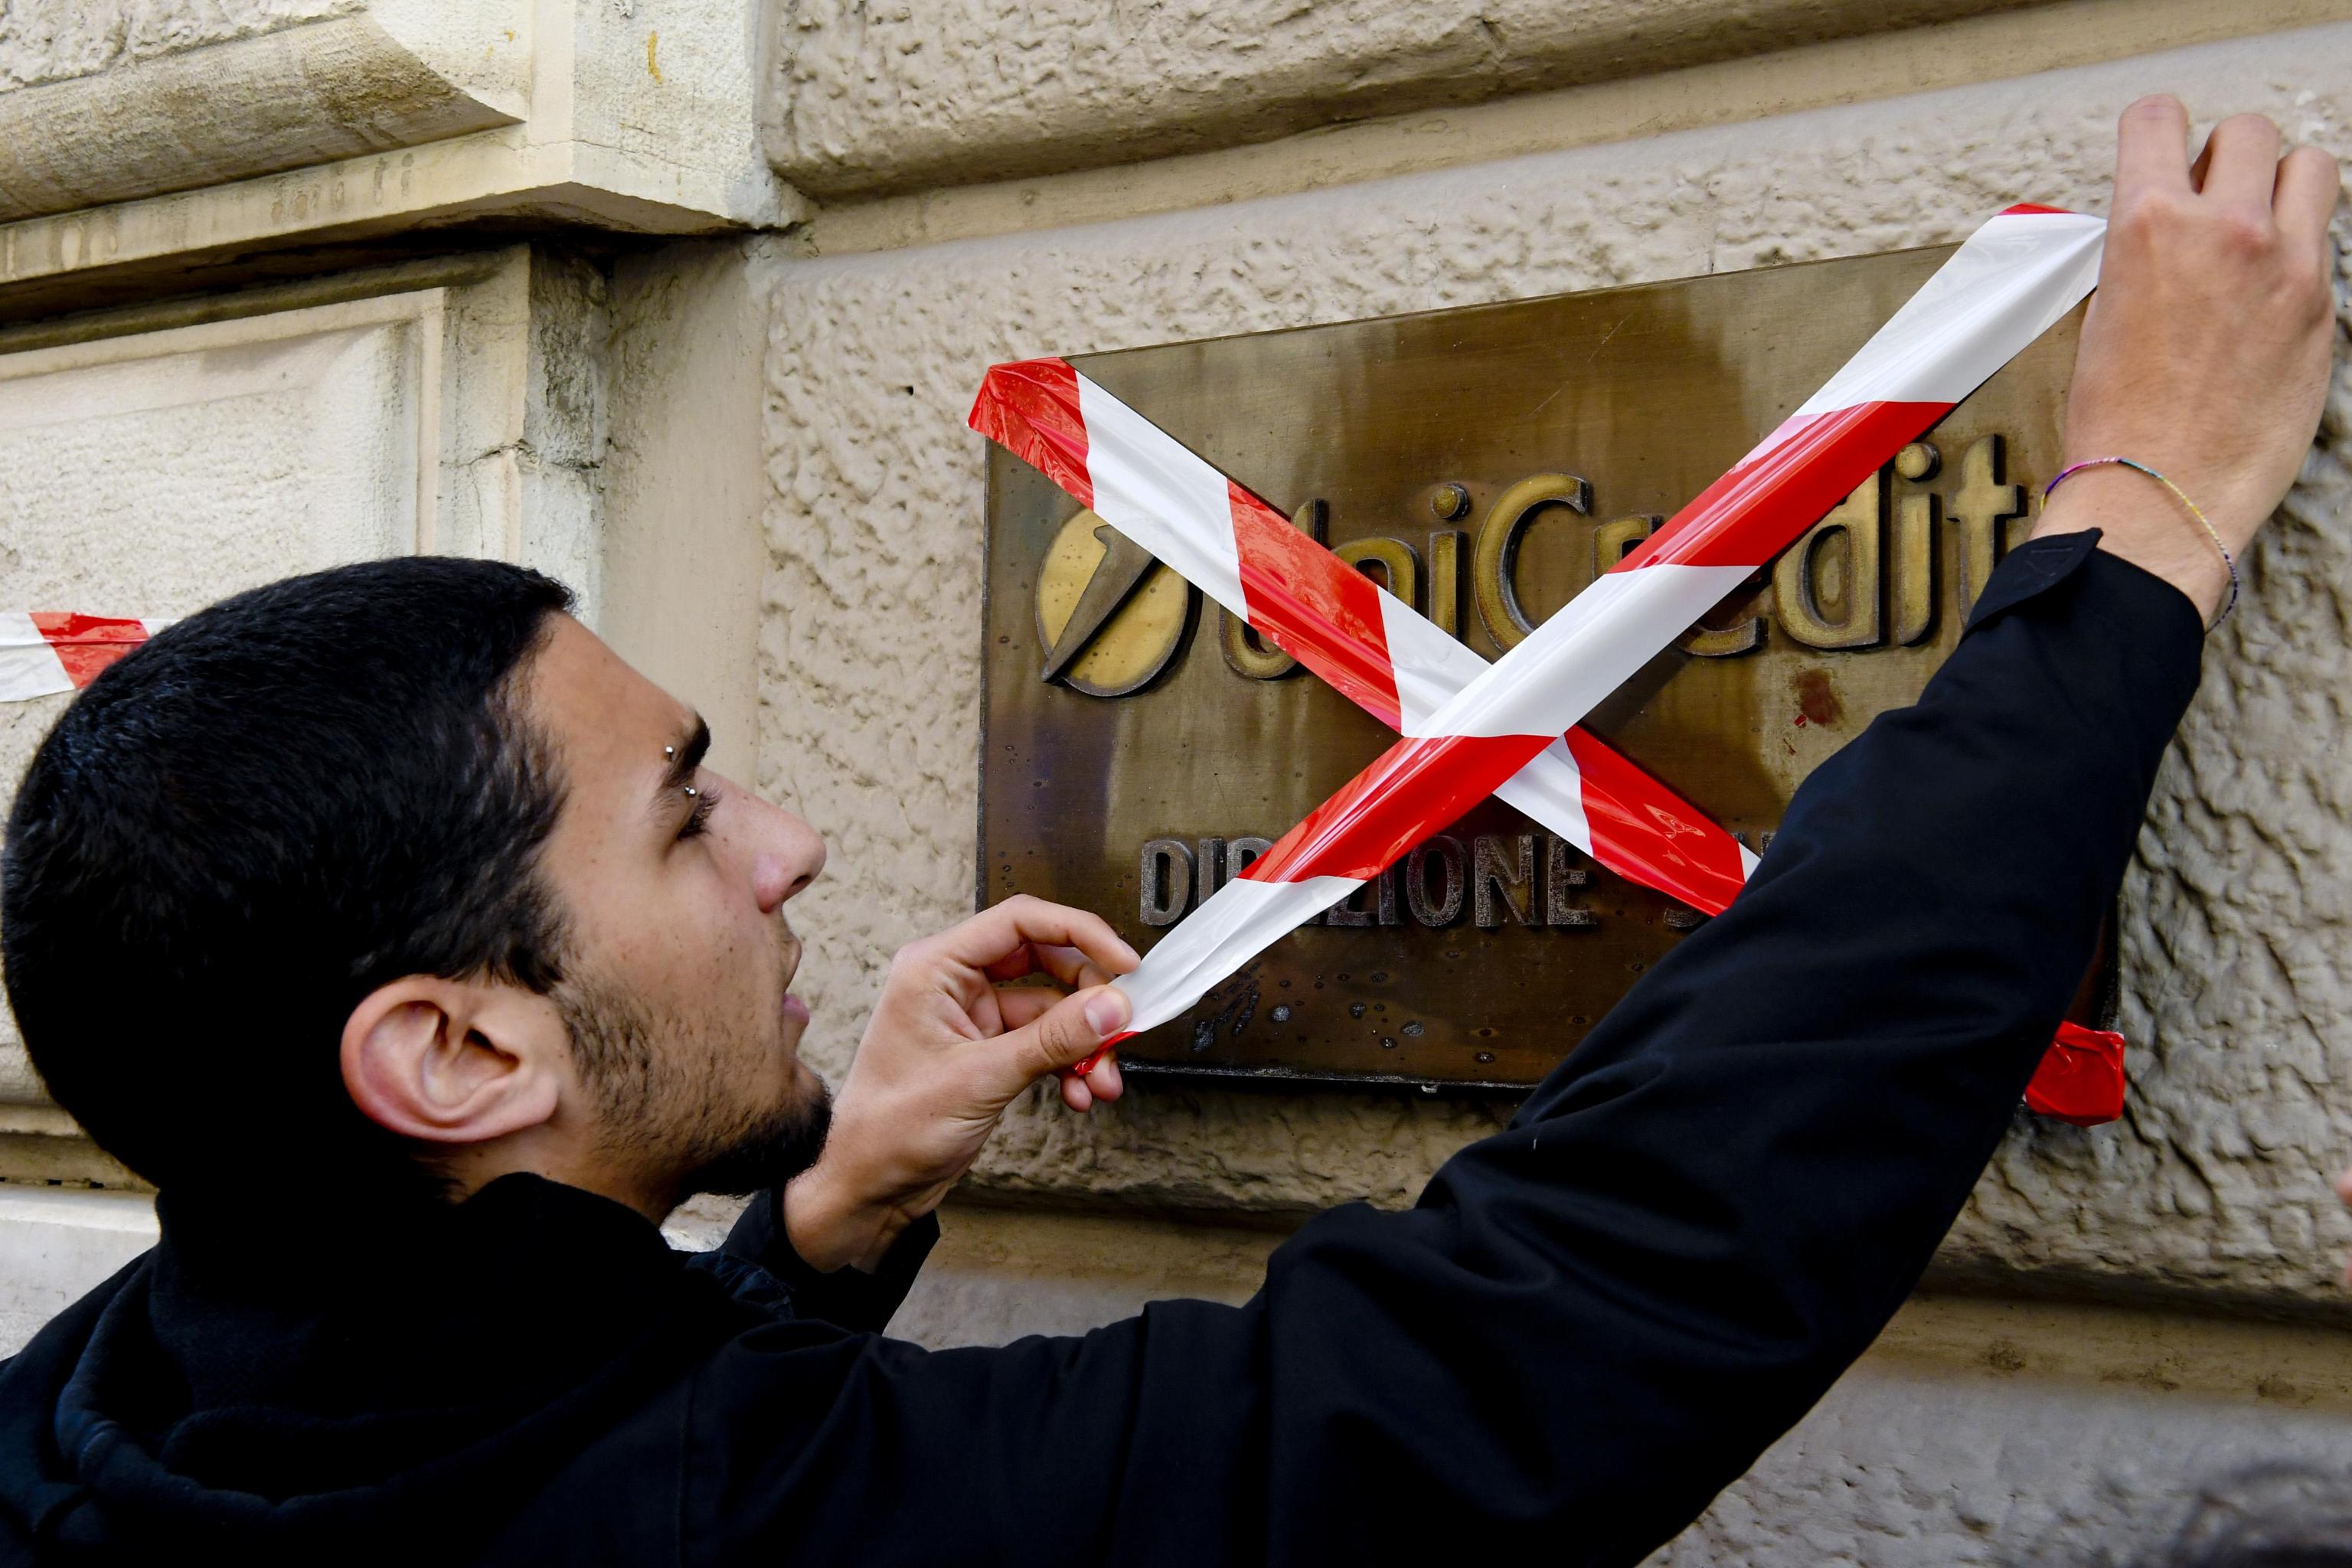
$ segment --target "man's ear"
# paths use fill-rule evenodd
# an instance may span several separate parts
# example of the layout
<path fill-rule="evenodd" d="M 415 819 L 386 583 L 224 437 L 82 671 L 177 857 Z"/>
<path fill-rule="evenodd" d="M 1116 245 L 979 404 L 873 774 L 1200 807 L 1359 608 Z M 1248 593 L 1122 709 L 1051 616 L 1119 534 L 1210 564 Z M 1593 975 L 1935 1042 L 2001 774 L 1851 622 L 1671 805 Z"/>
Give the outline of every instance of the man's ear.
<path fill-rule="evenodd" d="M 555 1115 L 570 1074 L 569 1038 L 559 1012 L 548 998 L 510 984 L 413 975 L 385 984 L 362 999 L 346 1021 L 341 1046 L 341 1072 L 348 1091 L 363 1114 L 388 1130 L 406 1138 L 448 1144 L 476 1144 L 546 1123 Z"/>

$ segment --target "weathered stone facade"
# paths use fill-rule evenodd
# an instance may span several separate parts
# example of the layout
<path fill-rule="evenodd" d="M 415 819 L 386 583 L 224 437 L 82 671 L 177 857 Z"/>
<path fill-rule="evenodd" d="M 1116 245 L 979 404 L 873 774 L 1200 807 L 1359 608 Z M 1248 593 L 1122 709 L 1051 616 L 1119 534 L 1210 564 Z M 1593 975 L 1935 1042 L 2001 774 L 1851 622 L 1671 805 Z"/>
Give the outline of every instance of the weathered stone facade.
<path fill-rule="evenodd" d="M 2114 114 L 2154 76 L 2215 107 L 2268 111 L 2301 137 L 2352 153 L 2352 94 L 2294 86 L 2352 67 L 2352 35 L 2333 29 L 2230 43 L 2000 84 L 1172 215 L 834 258 L 777 260 L 769 379 L 778 490 L 768 521 L 777 568 L 768 642 L 764 786 L 802 800 L 842 845 L 836 870 L 809 898 L 829 1060 L 838 1063 L 861 1003 L 891 948 L 967 906 L 977 706 L 981 451 L 961 425 L 959 395 L 992 360 L 1264 330 L 1948 241 L 2012 192 L 2063 205 L 2096 205 L 2107 176 Z M 2352 409 L 2345 383 L 2305 481 L 2252 562 L 2254 598 L 2213 647 L 2207 686 L 2167 778 L 2125 906 L 2126 1032 L 2142 1047 L 2127 1123 L 2090 1132 L 2022 1121 L 1945 1253 L 1955 1268 L 2089 1279 L 2340 1306 L 2336 1273 L 2352 1233 L 2325 1178 L 2352 1139 L 2352 1103 L 2328 1103 L 2325 1087 L 2352 1066 L 2335 1016 L 2342 858 L 2352 843 L 2332 777 L 2342 531 L 2326 529 L 2350 498 L 2334 432 Z M 1076 1123 L 1041 1100 L 1018 1113 L 982 1168 L 992 1186 L 1161 1204 L 1302 1210 L 1355 1197 L 1405 1203 L 1437 1162 L 1500 1111 L 1462 1103 L 1159 1090 Z"/>
<path fill-rule="evenodd" d="M 832 868 L 800 906 L 815 1061 L 837 1075 L 891 950 L 971 909 L 979 700 L 982 447 L 962 418 L 984 365 L 1950 241 L 2010 199 L 2100 206 L 2120 106 L 2157 87 L 2181 93 L 2201 122 L 2248 109 L 2352 157 L 2352 0 L 1513 0 L 1507 5 L 1039 7 L 657 0 L 352 1 L 22 5 L 0 19 L 0 605 L 168 616 L 293 566 L 424 547 L 532 560 L 572 579 L 615 645 L 711 715 L 719 758 L 826 832 Z M 2341 774 L 2352 380 L 2343 369 L 2297 490 L 2249 563 L 2250 602 L 2209 647 L 2206 686 L 2167 767 L 2122 906 L 2123 1027 L 2135 1047 L 2126 1120 L 2087 1131 L 2021 1119 L 1939 1258 L 1937 1275 L 1872 1357 L 1660 1563 L 2126 1563 L 2172 1530 L 2195 1488 L 2251 1464 L 2324 1464 L 2352 1428 L 2343 1262 L 2352 1234 L 2328 1180 L 2352 1155 L 2350 786 Z M 1007 1117 L 899 1331 L 940 1345 L 1086 1328 L 1164 1293 L 1242 1299 L 1285 1227 L 1337 1201 L 1406 1204 L 1445 1155 L 1508 1114 L 1496 1102 L 1348 1092 L 1246 1093 L 1153 1085 L 1083 1121 L 1036 1095 Z M 143 1207 L 40 1093 L 0 1021 L 0 1327 L 12 1341 L 144 1240 Z M 0 710 L 0 766 L 12 779 L 60 700 Z M 673 1234 L 709 1237 L 721 1209 L 694 1205 Z"/>

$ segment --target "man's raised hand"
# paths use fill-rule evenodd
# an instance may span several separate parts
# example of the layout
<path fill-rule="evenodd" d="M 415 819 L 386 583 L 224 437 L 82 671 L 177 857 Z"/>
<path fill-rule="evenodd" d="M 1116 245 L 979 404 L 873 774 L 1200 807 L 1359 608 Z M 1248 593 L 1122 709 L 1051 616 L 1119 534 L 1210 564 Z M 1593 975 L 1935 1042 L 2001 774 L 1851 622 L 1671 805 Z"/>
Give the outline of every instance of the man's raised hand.
<path fill-rule="evenodd" d="M 840 1094 L 824 1153 L 785 1193 L 784 1215 L 793 1247 L 813 1267 L 874 1266 L 905 1226 L 935 1207 L 972 1163 L 1005 1108 L 1033 1083 L 1082 1060 L 1127 1025 L 1129 1005 L 1107 982 L 1136 967 L 1139 956 L 1097 915 L 1024 896 L 1007 900 L 898 952 Z M 1086 1076 L 1062 1079 L 1059 1093 L 1074 1111 L 1118 1097 L 1123 1089 L 1116 1059 L 1107 1055 Z"/>
<path fill-rule="evenodd" d="M 2083 331 L 2066 411 L 2065 463 L 2121 455 L 2164 473 L 2200 507 L 2234 556 L 2284 498 L 2309 448 L 2325 398 L 2335 338 L 2329 222 L 2339 196 L 2337 163 L 2315 147 L 2285 151 L 2272 121 L 2252 113 L 2221 121 L 2192 163 L 2187 111 L 2176 99 L 2159 95 L 2137 100 L 2122 116 L 2110 222 L 2099 283 Z M 2229 574 L 2205 532 L 2151 479 L 2114 467 L 2084 469 L 2053 495 L 2037 532 L 2102 527 L 2102 547 L 2176 584 L 2210 620 L 2228 589 Z"/>

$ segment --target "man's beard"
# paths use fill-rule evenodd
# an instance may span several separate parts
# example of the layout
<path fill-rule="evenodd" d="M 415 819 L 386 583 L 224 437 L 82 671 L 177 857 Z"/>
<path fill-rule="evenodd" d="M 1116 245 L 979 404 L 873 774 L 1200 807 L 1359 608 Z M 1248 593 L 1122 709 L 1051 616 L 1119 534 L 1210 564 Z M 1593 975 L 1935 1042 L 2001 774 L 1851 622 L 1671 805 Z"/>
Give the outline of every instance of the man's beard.
<path fill-rule="evenodd" d="M 607 1151 L 643 1165 L 681 1199 L 698 1193 L 740 1195 L 783 1184 L 814 1163 L 824 1145 L 831 1117 L 830 1093 L 819 1080 L 811 1094 L 759 1108 L 727 1103 L 719 1093 L 729 1079 L 715 1050 L 685 1050 L 687 1043 L 706 1044 L 683 1019 L 664 1031 L 639 1001 L 597 985 L 566 983 L 551 994 L 565 1023 L 583 1079 L 594 1096 Z M 658 1039 L 669 1040 L 671 1051 L 657 1049 Z"/>
<path fill-rule="evenodd" d="M 814 1163 L 822 1152 L 829 1131 L 832 1107 L 829 1089 L 819 1080 L 813 1095 L 772 1110 L 691 1171 L 683 1188 L 683 1196 L 702 1193 L 745 1196 L 765 1188 L 779 1187 Z"/>

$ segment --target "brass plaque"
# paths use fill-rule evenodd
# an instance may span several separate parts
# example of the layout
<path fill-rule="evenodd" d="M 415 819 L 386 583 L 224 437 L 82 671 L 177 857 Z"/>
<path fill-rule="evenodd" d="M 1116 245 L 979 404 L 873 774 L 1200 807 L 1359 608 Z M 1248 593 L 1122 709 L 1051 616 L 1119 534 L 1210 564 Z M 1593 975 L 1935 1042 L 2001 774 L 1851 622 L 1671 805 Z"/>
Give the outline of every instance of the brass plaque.
<path fill-rule="evenodd" d="M 1492 659 L 1730 465 L 1823 382 L 1949 253 L 1938 248 L 1077 358 L 1082 371 Z M 1017 460 L 992 446 L 987 494 L 988 563 L 979 893 L 983 905 L 1023 891 L 1105 913 L 1140 949 L 1383 750 L 1392 736 Z M 1591 717 L 1591 729 L 1760 850 L 1799 782 L 1881 710 L 1910 702 L 1958 637 L 1968 608 L 1999 555 L 2030 529 L 2040 483 L 2054 471 L 2079 313 L 2046 335 Z M 1509 808 L 1489 800 L 1349 902 L 1270 948 L 1181 1020 L 1126 1044 L 1123 1059 L 1138 1068 L 1437 1085 L 1525 1086 L 1539 1079 L 1699 917 L 1662 895 L 1615 877 Z"/>

